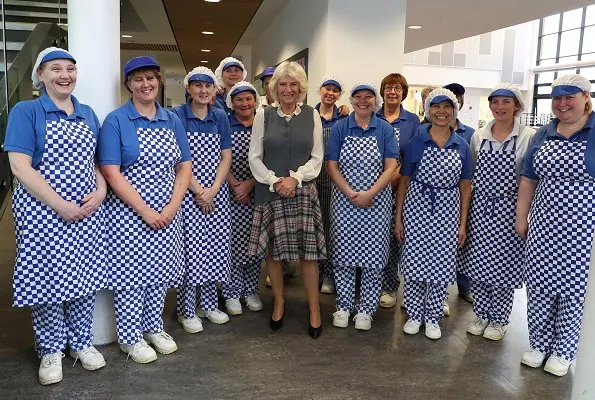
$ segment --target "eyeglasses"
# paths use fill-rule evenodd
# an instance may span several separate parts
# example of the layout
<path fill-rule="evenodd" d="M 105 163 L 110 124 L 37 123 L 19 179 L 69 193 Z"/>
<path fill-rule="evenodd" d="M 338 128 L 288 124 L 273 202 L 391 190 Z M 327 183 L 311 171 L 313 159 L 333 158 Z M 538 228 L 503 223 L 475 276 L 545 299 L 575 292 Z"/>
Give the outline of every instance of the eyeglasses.
<path fill-rule="evenodd" d="M 384 90 L 386 92 L 391 92 L 393 91 L 397 93 L 401 93 L 403 92 L 403 88 L 400 86 L 386 86 Z"/>

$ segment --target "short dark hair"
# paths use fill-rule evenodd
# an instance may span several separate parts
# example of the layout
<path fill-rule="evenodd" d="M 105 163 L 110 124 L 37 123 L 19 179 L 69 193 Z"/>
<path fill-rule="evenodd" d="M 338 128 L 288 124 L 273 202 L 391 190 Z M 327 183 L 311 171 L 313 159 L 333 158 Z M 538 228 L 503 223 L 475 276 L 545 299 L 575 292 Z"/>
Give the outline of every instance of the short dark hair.
<path fill-rule="evenodd" d="M 125 79 L 124 84 L 127 90 L 131 93 L 133 93 L 132 92 L 129 86 L 130 82 L 132 79 L 132 77 L 139 73 L 148 74 L 152 74 L 159 82 L 159 84 L 161 84 L 161 80 L 162 78 L 159 70 L 155 68 L 151 67 L 147 68 L 140 68 L 133 71 L 127 75 Z"/>
<path fill-rule="evenodd" d="M 380 92 L 381 97 L 385 96 L 384 95 L 385 87 L 388 85 L 394 85 L 398 84 L 403 88 L 402 96 L 403 101 L 407 97 L 408 93 L 408 89 L 409 87 L 407 82 L 405 78 L 402 74 L 398 73 L 391 73 L 384 78 L 381 83 Z"/>
<path fill-rule="evenodd" d="M 457 83 L 450 83 L 452 84 L 445 85 L 444 88 L 449 90 L 455 94 L 455 96 L 460 96 L 465 94 L 465 88 L 461 85 Z"/>

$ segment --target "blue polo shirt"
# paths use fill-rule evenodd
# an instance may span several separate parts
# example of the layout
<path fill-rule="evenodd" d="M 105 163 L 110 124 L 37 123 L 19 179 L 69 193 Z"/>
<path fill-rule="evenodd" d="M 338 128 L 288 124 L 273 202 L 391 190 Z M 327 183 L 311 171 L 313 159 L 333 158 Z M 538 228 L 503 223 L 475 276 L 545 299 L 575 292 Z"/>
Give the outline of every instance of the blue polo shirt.
<path fill-rule="evenodd" d="M 534 172 L 534 160 L 540 147 L 548 140 L 567 140 L 573 142 L 578 142 L 587 141 L 587 147 L 585 157 L 586 169 L 591 176 L 595 176 L 595 112 L 592 111 L 584 127 L 580 130 L 567 138 L 557 132 L 557 126 L 559 122 L 558 118 L 553 119 L 550 123 L 540 128 L 535 134 L 527 150 L 522 169 L 521 175 L 530 179 L 537 180 L 541 178 Z"/>
<path fill-rule="evenodd" d="M 455 132 L 464 139 L 467 143 L 468 144 L 470 144 L 471 139 L 475 130 L 475 129 L 460 122 L 460 121 L 457 117 L 457 129 L 455 129 Z"/>
<path fill-rule="evenodd" d="M 392 127 L 385 121 L 380 119 L 373 114 L 370 122 L 368 128 L 364 130 L 356 123 L 353 111 L 348 118 L 341 119 L 332 127 L 325 154 L 325 159 L 328 160 L 338 161 L 340 157 L 341 147 L 346 137 L 350 136 L 357 137 L 368 137 L 373 136 L 376 138 L 379 152 L 383 158 L 392 158 L 399 159 L 399 145 L 393 131 Z"/>
<path fill-rule="evenodd" d="M 348 117 L 348 115 L 341 115 L 340 116 L 338 107 L 335 104 L 333 107 L 333 113 L 331 117 L 332 118 L 326 119 L 324 117 L 320 116 L 322 124 L 323 129 L 328 128 L 332 128 L 335 124 L 336 122 L 340 120 Z M 320 103 L 318 103 L 314 108 L 318 111 L 320 111 Z"/>
<path fill-rule="evenodd" d="M 419 167 L 421 164 L 423 154 L 426 148 L 431 147 L 438 148 L 438 146 L 431 138 L 429 132 L 431 125 L 425 124 L 419 128 L 418 132 L 411 141 L 407 144 L 407 148 L 403 151 L 404 155 L 404 159 L 401 168 L 401 174 L 412 179 L 416 177 Z M 451 135 L 443 149 L 452 149 L 458 151 L 462 160 L 462 170 L 460 180 L 467 179 L 469 180 L 473 178 L 474 164 L 472 153 L 469 146 L 463 138 L 456 134 L 451 128 Z"/>
<path fill-rule="evenodd" d="M 215 104 L 213 104 L 213 106 L 222 110 L 227 114 L 225 115 L 229 115 L 232 111 L 227 105 L 226 101 L 227 95 L 227 91 L 225 90 L 223 94 L 217 94 L 215 98 Z"/>
<path fill-rule="evenodd" d="M 108 114 L 103 124 L 99 137 L 98 152 L 100 165 L 119 165 L 123 169 L 135 163 L 140 155 L 140 149 L 137 131 L 141 128 L 146 129 L 167 129 L 174 132 L 181 154 L 181 162 L 191 160 L 190 149 L 184 128 L 179 118 L 171 112 L 163 108 L 156 102 L 156 115 L 150 120 L 139 113 L 134 106 L 131 99 L 127 103 Z"/>
<path fill-rule="evenodd" d="M 58 121 L 62 119 L 68 121 L 85 123 L 97 138 L 99 134 L 100 126 L 97 116 L 88 105 L 80 104 L 75 97 L 71 96 L 75 111 L 70 115 L 58 108 L 44 90 L 42 95 L 35 100 L 23 101 L 16 104 L 10 112 L 4 145 L 4 151 L 22 153 L 32 157 L 32 167 L 36 168 L 41 161 L 44 152 L 46 140 L 46 121 Z"/>
<path fill-rule="evenodd" d="M 402 155 L 406 146 L 416 133 L 421 124 L 419 118 L 414 114 L 406 110 L 401 103 L 399 117 L 390 123 L 394 130 L 394 134 L 398 136 L 398 141 Z M 377 113 L 378 117 L 387 122 L 384 113 L 384 106 Z"/>
<path fill-rule="evenodd" d="M 230 124 L 230 131 L 233 132 L 246 131 L 250 131 L 250 133 L 252 129 L 252 125 L 248 126 L 248 127 L 243 124 L 236 118 L 235 114 L 236 113 L 232 111 L 230 115 L 229 113 L 228 119 Z"/>
<path fill-rule="evenodd" d="M 190 107 L 190 102 L 176 107 L 170 110 L 179 117 L 185 128 L 185 132 L 191 132 L 219 134 L 220 136 L 220 150 L 230 149 L 232 146 L 231 129 L 227 114 L 222 110 L 213 106 L 209 105 L 207 115 L 204 120 L 199 119 L 192 111 Z"/>

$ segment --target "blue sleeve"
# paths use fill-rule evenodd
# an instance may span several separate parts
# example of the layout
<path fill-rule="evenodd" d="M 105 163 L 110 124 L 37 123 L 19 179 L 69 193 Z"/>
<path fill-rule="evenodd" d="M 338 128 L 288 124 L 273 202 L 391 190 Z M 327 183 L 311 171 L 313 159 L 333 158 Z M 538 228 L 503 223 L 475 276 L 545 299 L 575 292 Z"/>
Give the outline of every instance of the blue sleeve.
<path fill-rule="evenodd" d="M 404 146 L 403 151 L 403 158 L 401 166 L 400 173 L 402 176 L 406 176 L 411 177 L 415 171 L 413 152 L 414 148 L 414 141 L 412 140 Z"/>
<path fill-rule="evenodd" d="M 94 134 L 96 140 L 98 140 L 99 135 L 100 131 L 101 125 L 97 116 L 95 112 L 91 109 L 91 110 L 94 126 L 91 127 L 91 128 Z"/>
<path fill-rule="evenodd" d="M 325 160 L 339 161 L 342 140 L 340 126 L 345 125 L 342 123 L 336 123 L 331 129 L 331 133 L 330 133 L 325 151 Z"/>
<path fill-rule="evenodd" d="M 462 167 L 461 180 L 470 180 L 473 178 L 474 170 L 474 161 L 470 147 L 470 146 L 466 144 L 459 146 L 459 151 L 462 157 L 462 161 L 463 163 Z"/>
<path fill-rule="evenodd" d="M 192 158 L 189 145 L 188 138 L 186 134 L 186 130 L 183 125 L 180 119 L 175 113 L 171 117 L 173 122 L 174 128 L 174 132 L 176 140 L 181 152 L 181 157 L 180 162 L 190 161 Z"/>
<path fill-rule="evenodd" d="M 521 176 L 534 180 L 539 180 L 539 178 L 535 172 L 533 166 L 534 158 L 542 143 L 544 142 L 539 140 L 543 135 L 545 127 L 541 127 L 538 131 L 533 137 L 528 147 L 527 152 L 524 159 L 521 172 Z"/>
<path fill-rule="evenodd" d="M 395 135 L 393 129 L 390 125 L 386 124 L 385 126 L 383 123 L 383 128 L 384 136 L 383 140 L 384 144 L 383 154 L 383 158 L 393 158 L 398 159 L 400 158 L 399 149 L 399 144 Z"/>
<path fill-rule="evenodd" d="M 233 145 L 232 140 L 231 128 L 229 120 L 225 114 L 221 114 L 220 117 L 218 114 L 218 123 L 217 123 L 220 135 L 221 135 L 221 140 L 220 144 L 221 150 L 231 149 Z"/>
<path fill-rule="evenodd" d="M 4 150 L 8 152 L 11 151 L 25 154 L 33 158 L 36 148 L 35 117 L 35 110 L 32 102 L 20 102 L 13 107 L 9 114 L 8 122 L 4 146 Z"/>
<path fill-rule="evenodd" d="M 98 161 L 100 165 L 115 165 L 122 166 L 122 161 L 121 132 L 117 118 L 112 118 L 108 115 L 104 121 L 100 131 L 98 143 Z"/>

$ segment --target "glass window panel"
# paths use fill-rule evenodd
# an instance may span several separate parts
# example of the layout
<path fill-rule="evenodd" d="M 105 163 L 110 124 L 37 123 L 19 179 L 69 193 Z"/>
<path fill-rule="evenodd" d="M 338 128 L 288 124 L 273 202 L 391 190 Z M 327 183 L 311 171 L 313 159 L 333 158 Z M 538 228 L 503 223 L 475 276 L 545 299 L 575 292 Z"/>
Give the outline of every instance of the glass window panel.
<path fill-rule="evenodd" d="M 584 32 L 582 49 L 582 53 L 590 53 L 595 52 L 595 26 L 585 27 Z"/>
<path fill-rule="evenodd" d="M 539 72 L 537 82 L 540 84 L 546 83 L 550 83 L 555 79 L 554 76 L 554 71 L 547 71 L 545 72 Z"/>
<path fill-rule="evenodd" d="M 567 30 L 581 27 L 582 21 L 583 8 L 578 9 L 566 12 L 563 14 L 562 27 L 563 31 Z"/>
<path fill-rule="evenodd" d="M 544 36 L 541 39 L 540 57 L 538 58 L 543 59 L 548 58 L 552 58 L 556 57 L 557 46 L 558 42 L 558 34 L 554 34 L 550 35 Z"/>
<path fill-rule="evenodd" d="M 537 99 L 537 114 L 547 114 L 549 115 L 551 111 L 551 100 L 549 99 Z"/>
<path fill-rule="evenodd" d="M 547 95 L 551 94 L 551 86 L 547 85 L 548 86 L 539 86 L 538 89 L 537 94 L 540 95 Z"/>
<path fill-rule="evenodd" d="M 571 55 L 575 55 L 578 54 L 580 37 L 580 29 L 576 29 L 568 31 L 561 33 L 560 50 L 560 57 Z"/>
<path fill-rule="evenodd" d="M 586 17 L 585 22 L 585 26 L 591 25 L 595 24 L 595 5 L 592 5 L 587 7 Z"/>
<path fill-rule="evenodd" d="M 586 54 L 582 54 L 581 59 L 583 61 L 588 61 L 595 60 L 595 53 L 588 53 Z"/>
<path fill-rule="evenodd" d="M 595 80 L 595 67 L 588 67 L 586 68 L 581 68 L 580 70 L 580 74 L 590 80 Z"/>
<path fill-rule="evenodd" d="M 542 35 L 550 34 L 551 33 L 558 32 L 559 30 L 559 26 L 560 14 L 556 14 L 551 16 L 550 16 L 543 19 L 542 30 Z"/>
<path fill-rule="evenodd" d="M 575 56 L 561 57 L 559 59 L 559 63 L 561 64 L 563 63 L 574 62 L 578 60 L 578 56 L 574 55 Z"/>

